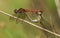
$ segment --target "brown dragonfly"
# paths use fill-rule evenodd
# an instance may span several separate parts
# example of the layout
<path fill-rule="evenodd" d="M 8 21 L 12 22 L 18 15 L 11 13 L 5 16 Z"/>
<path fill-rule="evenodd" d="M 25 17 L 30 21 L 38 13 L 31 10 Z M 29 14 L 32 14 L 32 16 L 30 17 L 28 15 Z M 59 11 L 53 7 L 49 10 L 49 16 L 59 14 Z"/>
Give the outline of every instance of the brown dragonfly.
<path fill-rule="evenodd" d="M 19 14 L 21 18 L 22 16 L 23 15 L 27 13 L 26 12 L 28 13 L 29 12 L 35 13 L 41 17 L 43 12 L 44 11 L 38 10 L 34 10 L 28 9 L 21 8 L 17 9 L 14 9 L 14 13 L 17 15 L 18 14 L 17 18 L 18 17 L 19 19 Z M 37 21 L 35 20 L 30 20 L 33 21 Z M 20 15 L 21 13 L 22 15 Z M 24 19 L 24 16 L 23 17 Z M 28 18 L 29 18 L 29 17 L 28 16 Z"/>
<path fill-rule="evenodd" d="M 41 10 L 35 10 L 27 9 L 19 8 L 18 10 L 16 9 L 15 8 L 14 13 L 17 13 L 15 14 L 19 13 L 23 13 L 28 12 L 26 13 L 31 12 L 33 13 L 34 11 L 36 14 L 40 14 L 40 15 L 44 12 Z M 41 13 L 38 13 L 39 12 Z"/>

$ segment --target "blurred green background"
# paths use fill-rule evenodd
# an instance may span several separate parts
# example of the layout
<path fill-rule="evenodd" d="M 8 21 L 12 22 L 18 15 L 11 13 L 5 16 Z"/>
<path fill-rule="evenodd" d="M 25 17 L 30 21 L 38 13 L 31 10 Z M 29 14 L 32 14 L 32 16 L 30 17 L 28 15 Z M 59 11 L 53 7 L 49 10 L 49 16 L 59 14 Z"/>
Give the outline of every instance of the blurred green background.
<path fill-rule="evenodd" d="M 28 9 L 39 9 L 39 10 L 43 10 L 44 13 L 43 13 L 43 19 L 41 20 L 41 23 L 38 23 L 37 25 L 42 26 L 44 28 L 48 29 L 47 29 L 57 33 L 60 34 L 60 30 L 59 29 L 60 29 L 59 27 L 60 27 L 60 21 L 58 16 L 57 9 L 54 0 L 0 0 L 0 10 L 1 10 L 10 14 L 14 14 L 14 12 L 13 11 L 14 9 L 23 8 L 27 9 L 28 8 Z M 60 38 L 60 37 L 58 37 L 42 30 L 38 29 L 38 28 L 32 26 L 26 23 L 21 21 L 17 25 L 15 20 L 12 21 L 11 23 L 9 20 L 10 17 L 7 16 L 3 14 L 0 14 L 0 38 Z M 36 24 L 36 23 L 35 23 Z M 41 25 L 40 25 L 41 24 Z"/>

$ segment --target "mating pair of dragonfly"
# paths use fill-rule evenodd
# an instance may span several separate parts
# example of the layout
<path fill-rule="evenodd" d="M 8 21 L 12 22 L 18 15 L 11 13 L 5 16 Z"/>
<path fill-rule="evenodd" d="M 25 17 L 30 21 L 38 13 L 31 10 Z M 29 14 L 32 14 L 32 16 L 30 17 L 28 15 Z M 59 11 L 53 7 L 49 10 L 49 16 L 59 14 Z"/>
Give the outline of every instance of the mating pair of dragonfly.
<path fill-rule="evenodd" d="M 27 14 L 28 18 L 33 22 L 37 22 L 41 19 L 43 11 L 41 10 L 33 10 L 20 8 L 17 10 L 16 8 L 14 11 L 15 14 L 21 14 L 24 13 L 24 14 L 27 13 L 31 12 L 37 14 L 39 16 L 35 17 L 38 19 L 33 19 Z M 18 16 L 19 19 L 19 15 Z M 20 16 L 21 16 L 22 15 L 20 15 Z"/>

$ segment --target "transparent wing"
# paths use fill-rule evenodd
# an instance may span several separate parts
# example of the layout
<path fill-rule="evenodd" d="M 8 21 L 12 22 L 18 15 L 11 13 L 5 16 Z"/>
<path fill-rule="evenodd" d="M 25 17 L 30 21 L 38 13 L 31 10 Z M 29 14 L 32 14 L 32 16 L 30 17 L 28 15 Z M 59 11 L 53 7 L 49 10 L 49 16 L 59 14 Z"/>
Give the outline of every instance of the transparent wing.
<path fill-rule="evenodd" d="M 36 22 L 40 21 L 41 18 L 42 17 L 34 12 L 29 12 L 27 13 L 26 13 L 28 18 L 33 22 Z M 39 12 L 39 14 L 40 14 L 40 13 Z"/>

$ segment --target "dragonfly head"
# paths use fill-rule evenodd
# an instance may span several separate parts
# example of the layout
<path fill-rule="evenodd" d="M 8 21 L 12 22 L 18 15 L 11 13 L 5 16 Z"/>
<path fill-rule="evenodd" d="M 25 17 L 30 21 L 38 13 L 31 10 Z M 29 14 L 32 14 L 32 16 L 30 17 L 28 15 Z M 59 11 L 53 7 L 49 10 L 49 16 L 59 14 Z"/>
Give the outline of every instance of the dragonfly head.
<path fill-rule="evenodd" d="M 17 9 L 16 10 L 15 8 L 14 13 L 17 14 Z"/>

